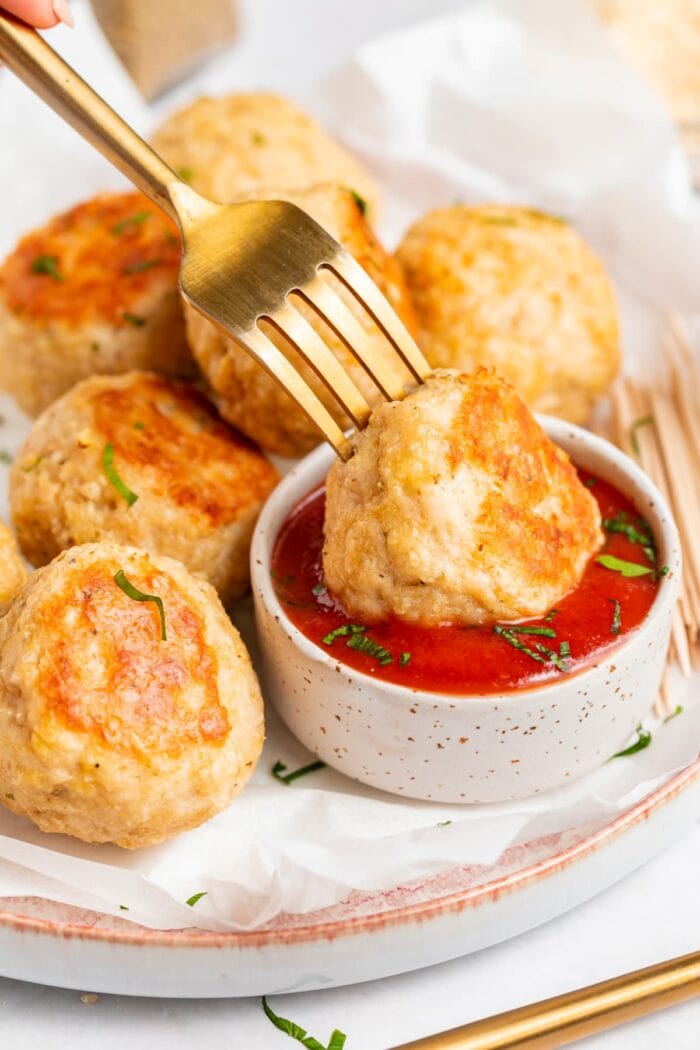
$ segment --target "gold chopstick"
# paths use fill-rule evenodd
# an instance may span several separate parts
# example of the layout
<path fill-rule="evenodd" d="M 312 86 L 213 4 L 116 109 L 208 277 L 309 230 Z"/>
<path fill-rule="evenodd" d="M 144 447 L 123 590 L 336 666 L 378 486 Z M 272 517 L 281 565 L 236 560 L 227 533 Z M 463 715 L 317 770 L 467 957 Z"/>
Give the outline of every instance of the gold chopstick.
<path fill-rule="evenodd" d="M 649 967 L 536 1003 L 525 1006 L 393 1048 L 393 1050 L 502 1050 L 516 1047 L 531 1050 L 552 1050 L 625 1022 L 678 1003 L 700 994 L 700 952 L 694 952 Z"/>

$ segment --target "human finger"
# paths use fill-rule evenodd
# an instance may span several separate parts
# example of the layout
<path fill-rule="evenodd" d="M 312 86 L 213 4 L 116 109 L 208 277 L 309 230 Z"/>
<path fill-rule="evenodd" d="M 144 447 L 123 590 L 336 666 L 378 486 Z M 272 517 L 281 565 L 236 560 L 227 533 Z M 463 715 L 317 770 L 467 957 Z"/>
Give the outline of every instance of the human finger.
<path fill-rule="evenodd" d="M 67 0 L 2 0 L 0 6 L 26 23 L 40 29 L 49 28 L 61 22 L 70 26 L 74 25 L 71 11 Z"/>

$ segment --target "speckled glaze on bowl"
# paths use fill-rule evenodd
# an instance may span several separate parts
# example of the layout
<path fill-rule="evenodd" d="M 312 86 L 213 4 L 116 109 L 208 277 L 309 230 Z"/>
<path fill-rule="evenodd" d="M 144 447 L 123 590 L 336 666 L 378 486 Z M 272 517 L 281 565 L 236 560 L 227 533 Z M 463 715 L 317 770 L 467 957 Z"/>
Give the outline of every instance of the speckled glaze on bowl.
<path fill-rule="evenodd" d="M 492 802 L 520 798 L 553 788 L 595 769 L 622 746 L 654 704 L 664 668 L 673 612 L 681 582 L 680 544 L 671 513 L 658 490 L 634 462 L 609 443 L 583 429 L 550 417 L 539 417 L 550 437 L 570 454 L 575 463 L 616 486 L 648 521 L 654 532 L 661 562 L 670 566 L 646 620 L 598 661 L 584 670 L 543 685 L 502 694 L 462 697 L 413 689 L 379 680 L 341 663 L 306 638 L 288 619 L 271 585 L 270 558 L 279 529 L 293 505 L 324 479 L 334 454 L 324 445 L 301 461 L 276 489 L 259 518 L 251 550 L 253 590 L 261 651 L 263 688 L 290 730 L 310 750 L 330 766 L 368 785 L 408 797 L 446 802 Z"/>

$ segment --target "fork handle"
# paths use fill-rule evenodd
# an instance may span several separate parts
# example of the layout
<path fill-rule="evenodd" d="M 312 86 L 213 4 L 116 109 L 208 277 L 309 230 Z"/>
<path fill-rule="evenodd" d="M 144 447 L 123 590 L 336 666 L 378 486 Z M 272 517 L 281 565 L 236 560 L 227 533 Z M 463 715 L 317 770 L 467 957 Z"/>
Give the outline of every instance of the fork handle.
<path fill-rule="evenodd" d="M 552 1050 L 657 1010 L 676 1004 L 700 994 L 700 951 L 689 954 L 540 1002 L 525 1006 L 422 1039 L 398 1046 L 393 1050 L 503 1050 L 516 1047 L 531 1050 Z"/>
<path fill-rule="evenodd" d="M 7 14 L 0 12 L 0 59 L 33 91 L 131 180 L 157 205 L 179 222 L 179 218 L 173 202 L 173 193 L 180 195 L 180 189 L 189 190 L 172 170 L 56 52 L 35 30 Z"/>

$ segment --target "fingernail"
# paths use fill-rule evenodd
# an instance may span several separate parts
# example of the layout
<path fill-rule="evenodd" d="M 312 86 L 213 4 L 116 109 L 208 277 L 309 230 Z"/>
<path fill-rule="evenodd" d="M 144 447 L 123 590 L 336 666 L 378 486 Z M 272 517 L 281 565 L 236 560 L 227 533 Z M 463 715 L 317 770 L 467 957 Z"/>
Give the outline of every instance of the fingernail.
<path fill-rule="evenodd" d="M 54 14 L 59 21 L 71 27 L 74 27 L 74 20 L 67 0 L 52 0 L 52 9 Z"/>

